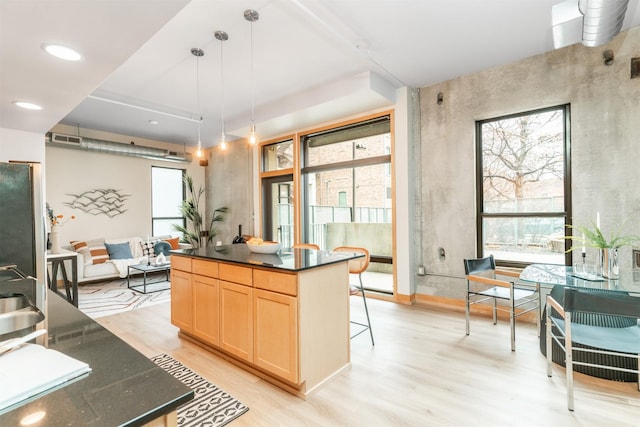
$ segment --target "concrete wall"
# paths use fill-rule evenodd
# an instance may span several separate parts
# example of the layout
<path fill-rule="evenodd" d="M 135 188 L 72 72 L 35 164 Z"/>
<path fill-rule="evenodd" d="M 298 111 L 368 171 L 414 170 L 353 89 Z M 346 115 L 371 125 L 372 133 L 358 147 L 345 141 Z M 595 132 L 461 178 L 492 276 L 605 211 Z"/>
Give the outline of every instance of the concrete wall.
<path fill-rule="evenodd" d="M 259 191 L 254 182 L 255 176 L 253 162 L 253 153 L 257 148 L 249 146 L 246 140 L 237 140 L 229 143 L 229 148 L 225 152 L 216 147 L 206 151 L 209 164 L 206 168 L 207 217 L 211 217 L 213 210 L 224 206 L 230 210 L 225 221 L 219 225 L 219 233 L 216 239 L 224 244 L 231 244 L 233 239 L 238 233 L 238 225 L 242 225 L 243 234 L 256 235 L 260 234 L 253 225 L 253 191 Z"/>
<path fill-rule="evenodd" d="M 386 256 L 392 256 L 392 224 L 388 223 L 329 223 L 327 226 L 327 248 L 334 248 L 340 246 L 354 246 L 367 248 L 371 254 Z M 369 271 L 374 271 L 387 273 L 391 273 L 392 265 L 378 264 L 371 264 Z"/>
<path fill-rule="evenodd" d="M 554 105 L 571 104 L 571 151 L 573 211 L 573 223 L 586 225 L 595 220 L 596 212 L 600 212 L 603 231 L 609 234 L 625 217 L 631 220 L 627 232 L 640 234 L 640 191 L 636 188 L 638 161 L 640 153 L 640 78 L 630 79 L 630 59 L 640 56 L 640 27 L 618 35 L 610 44 L 595 48 L 587 48 L 581 45 L 572 46 L 421 89 L 421 156 L 416 156 L 416 170 L 421 170 L 422 190 L 417 189 L 425 222 L 414 252 L 424 251 L 423 262 L 428 272 L 445 275 L 463 276 L 462 258 L 476 257 L 475 156 L 475 121 Z M 459 298 L 463 298 L 465 281 L 429 275 L 416 278 L 417 293 Z M 631 248 L 621 250 L 621 269 L 631 268 Z M 602 52 L 608 49 L 615 51 L 615 64 L 608 66 L 603 65 Z M 444 260 L 438 257 L 438 247 L 444 248 L 447 254 Z M 442 105 L 435 103 L 439 92 L 445 96 Z M 595 261 L 595 252 L 586 255 Z"/>

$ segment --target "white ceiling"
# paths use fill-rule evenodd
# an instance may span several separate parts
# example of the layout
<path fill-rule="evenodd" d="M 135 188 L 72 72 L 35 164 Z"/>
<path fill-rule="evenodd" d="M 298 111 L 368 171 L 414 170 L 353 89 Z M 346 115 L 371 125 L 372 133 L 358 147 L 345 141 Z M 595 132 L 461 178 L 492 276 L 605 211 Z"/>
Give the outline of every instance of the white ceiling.
<path fill-rule="evenodd" d="M 395 88 L 406 86 L 419 88 L 552 50 L 551 7 L 561 0 L 191 0 L 0 0 L 0 127 L 45 133 L 58 123 L 194 146 L 198 136 L 195 122 L 172 117 L 198 118 L 196 59 L 189 51 L 196 46 L 206 52 L 199 62 L 202 141 L 207 148 L 219 142 L 223 109 L 228 140 L 247 135 L 251 117 L 251 24 L 243 18 L 244 9 L 256 9 L 261 18 L 253 24 L 253 91 L 257 129 L 263 138 L 393 104 Z M 40 45 L 54 40 L 79 50 L 85 58 L 79 63 L 62 62 L 45 54 Z M 638 0 L 630 0 L 623 30 L 640 25 Z M 43 105 L 43 111 L 22 111 L 11 104 L 16 100 L 26 100 Z M 221 93 L 221 43 L 213 37 L 216 30 L 225 30 L 230 38 L 222 45 L 224 89 Z M 150 125 L 148 120 L 157 120 L 159 125 Z"/>

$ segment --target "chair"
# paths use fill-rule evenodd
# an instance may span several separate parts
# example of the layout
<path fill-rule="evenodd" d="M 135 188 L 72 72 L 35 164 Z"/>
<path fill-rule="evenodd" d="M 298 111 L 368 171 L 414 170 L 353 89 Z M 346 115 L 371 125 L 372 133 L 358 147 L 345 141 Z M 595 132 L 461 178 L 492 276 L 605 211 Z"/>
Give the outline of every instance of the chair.
<path fill-rule="evenodd" d="M 307 249 L 320 250 L 320 248 L 317 244 L 309 243 L 297 243 L 292 246 L 294 248 Z"/>
<path fill-rule="evenodd" d="M 357 274 L 359 279 L 359 287 L 355 285 L 350 285 L 350 295 L 357 295 L 359 292 L 362 296 L 367 320 L 367 324 L 362 323 L 351 320 L 351 323 L 358 325 L 364 328 L 350 337 L 354 338 L 369 329 L 372 345 L 375 345 L 366 299 L 365 291 L 363 286 L 362 277 L 362 273 L 368 268 L 370 261 L 370 254 L 368 250 L 360 247 L 341 246 L 334 249 L 337 252 L 341 251 L 343 252 L 360 253 L 364 255 L 364 257 L 357 258 L 349 261 L 349 274 Z"/>
<path fill-rule="evenodd" d="M 533 310 L 538 310 L 536 321 L 539 332 L 541 314 L 540 293 L 539 283 L 535 285 L 535 289 L 531 287 L 516 287 L 515 282 L 496 279 L 496 275 L 518 277 L 519 273 L 502 270 L 496 270 L 495 260 L 492 254 L 488 257 L 476 259 L 464 259 L 464 264 L 467 283 L 466 306 L 466 335 L 470 334 L 470 306 L 488 300 L 493 300 L 493 325 L 497 323 L 497 310 L 509 312 L 511 335 L 511 350 L 515 352 L 515 324 L 516 318 Z M 498 300 L 508 301 L 508 310 L 498 307 Z M 527 304 L 531 307 L 519 310 L 515 310 Z"/>
<path fill-rule="evenodd" d="M 635 370 L 605 363 L 611 360 L 609 356 L 615 356 L 633 359 L 640 362 L 640 298 L 620 292 L 610 292 L 580 288 L 568 287 L 564 289 L 564 304 L 560 303 L 550 295 L 547 296 L 546 319 L 546 342 L 547 376 L 552 377 L 552 360 L 551 351 L 552 341 L 556 342 L 565 353 L 566 369 L 567 404 L 570 411 L 574 411 L 573 372 L 574 365 L 590 366 L 610 370 L 636 373 L 638 377 L 638 390 L 640 390 L 640 368 L 636 365 Z M 596 325 L 575 323 L 571 318 L 578 313 L 600 314 L 606 316 Z M 593 355 L 588 362 L 574 360 L 574 352 L 584 352 Z M 618 318 L 627 318 L 631 320 L 627 326 L 619 326 Z M 553 316 L 553 312 L 558 313 L 560 317 Z M 575 343 L 581 347 L 574 347 Z"/>

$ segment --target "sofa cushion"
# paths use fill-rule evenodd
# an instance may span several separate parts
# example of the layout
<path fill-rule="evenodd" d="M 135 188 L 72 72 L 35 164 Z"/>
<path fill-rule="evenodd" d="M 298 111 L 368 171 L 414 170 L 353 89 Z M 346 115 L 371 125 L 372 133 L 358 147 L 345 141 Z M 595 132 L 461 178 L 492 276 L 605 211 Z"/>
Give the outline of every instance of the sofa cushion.
<path fill-rule="evenodd" d="M 160 241 L 159 239 L 153 239 L 151 240 L 143 241 L 140 243 L 142 250 L 142 256 L 154 257 L 154 245 Z"/>
<path fill-rule="evenodd" d="M 175 237 L 175 238 L 164 239 L 164 241 L 169 243 L 171 247 L 172 250 L 176 250 L 180 248 L 179 243 L 179 237 Z M 164 254 L 167 255 L 169 254 Z"/>
<path fill-rule="evenodd" d="M 120 243 L 108 243 L 104 242 L 107 249 L 110 259 L 129 259 L 133 258 L 131 248 L 128 242 Z"/>
<path fill-rule="evenodd" d="M 158 255 L 163 254 L 166 256 L 170 256 L 170 250 L 172 250 L 171 246 L 168 242 L 164 241 L 159 241 L 161 242 L 157 242 L 154 246 L 154 250 L 155 256 L 160 256 Z"/>
<path fill-rule="evenodd" d="M 109 257 L 105 244 L 104 239 L 94 239 L 96 240 L 82 241 L 71 241 L 70 243 L 74 250 L 82 254 L 84 258 L 85 265 L 90 264 L 98 264 L 106 262 Z"/>

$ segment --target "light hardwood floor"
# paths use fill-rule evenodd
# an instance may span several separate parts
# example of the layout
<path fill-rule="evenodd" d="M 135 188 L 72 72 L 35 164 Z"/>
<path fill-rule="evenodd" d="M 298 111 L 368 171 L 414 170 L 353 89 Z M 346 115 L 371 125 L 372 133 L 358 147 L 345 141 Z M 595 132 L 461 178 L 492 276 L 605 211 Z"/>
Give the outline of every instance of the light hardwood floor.
<path fill-rule="evenodd" d="M 566 405 L 564 369 L 554 364 L 553 378 L 547 378 L 544 358 L 538 349 L 538 340 L 534 324 L 519 323 L 517 329 L 517 352 L 510 352 L 508 323 L 503 322 L 493 327 L 489 318 L 472 317 L 471 336 L 465 337 L 463 314 L 369 299 L 369 304 L 376 344 L 372 348 L 368 334 L 362 334 L 351 341 L 352 368 L 327 384 L 305 402 L 177 337 L 177 330 L 170 322 L 170 307 L 168 303 L 97 319 L 101 324 L 149 357 L 162 353 L 169 354 L 246 404 L 251 410 L 231 424 L 235 427 L 248 426 L 436 426 L 443 425 L 466 426 L 640 426 L 640 394 L 635 383 L 618 383 L 575 374 L 575 412 L 568 412 Z M 360 298 L 351 298 L 352 314 L 362 313 Z"/>

